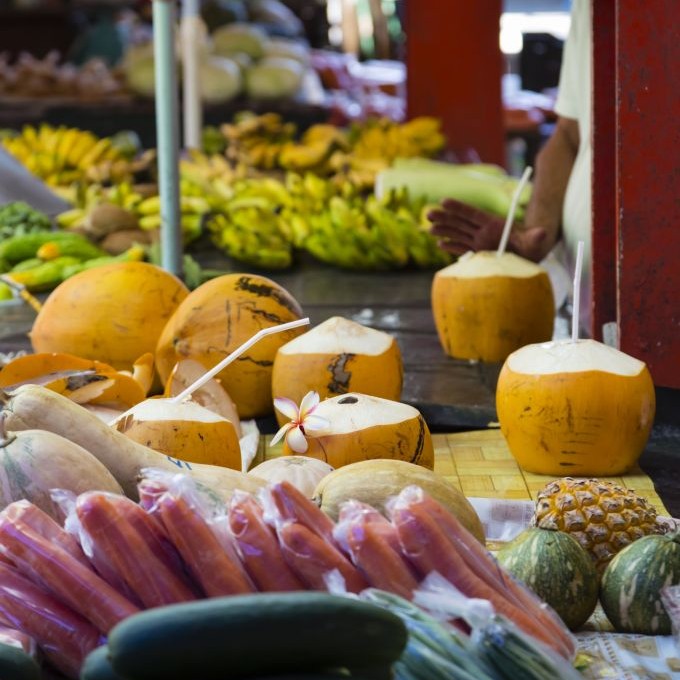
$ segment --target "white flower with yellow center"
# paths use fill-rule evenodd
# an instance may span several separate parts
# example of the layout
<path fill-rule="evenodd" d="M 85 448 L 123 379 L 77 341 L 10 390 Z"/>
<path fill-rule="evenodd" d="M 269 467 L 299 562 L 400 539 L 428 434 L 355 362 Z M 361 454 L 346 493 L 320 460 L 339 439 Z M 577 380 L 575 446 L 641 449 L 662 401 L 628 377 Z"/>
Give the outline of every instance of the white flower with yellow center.
<path fill-rule="evenodd" d="M 299 454 L 304 454 L 308 449 L 307 437 L 322 436 L 331 424 L 324 418 L 313 413 L 320 403 L 319 394 L 315 391 L 310 391 L 303 398 L 299 407 L 290 398 L 274 398 L 274 406 L 282 414 L 291 420 L 281 427 L 271 440 L 270 446 L 276 445 L 285 436 L 285 442 L 291 450 Z"/>

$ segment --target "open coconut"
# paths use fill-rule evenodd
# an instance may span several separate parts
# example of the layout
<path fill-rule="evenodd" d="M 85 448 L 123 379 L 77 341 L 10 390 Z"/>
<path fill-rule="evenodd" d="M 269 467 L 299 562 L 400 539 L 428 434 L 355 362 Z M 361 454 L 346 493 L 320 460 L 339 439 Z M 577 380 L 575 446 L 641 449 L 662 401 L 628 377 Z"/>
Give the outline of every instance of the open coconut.
<path fill-rule="evenodd" d="M 318 392 L 322 399 L 351 392 L 355 392 L 399 401 L 403 379 L 403 369 L 400 349 L 394 338 L 388 334 L 362 325 L 342 317 L 332 317 L 309 331 L 280 347 L 274 361 L 272 380 L 272 397 L 287 397 L 298 403 L 309 390 Z M 287 419 L 277 411 L 277 418 L 281 426 Z"/>
<path fill-rule="evenodd" d="M 436 273 L 432 284 L 432 305 L 435 323 L 441 344 L 446 353 L 455 358 L 496 362 L 502 361 L 513 351 L 527 344 L 547 341 L 552 338 L 555 312 L 553 292 L 548 273 L 536 264 L 512 253 L 497 255 L 495 251 L 481 251 L 476 253 L 466 253 L 454 263 Z"/>
<path fill-rule="evenodd" d="M 502 368 L 497 385 L 496 404 L 501 428 L 512 454 L 523 469 L 534 473 L 560 476 L 615 476 L 625 473 L 635 465 L 646 444 L 653 422 L 655 410 L 655 394 L 652 379 L 644 363 L 624 353 L 592 340 L 577 340 L 528 345 L 511 354 Z"/>
<path fill-rule="evenodd" d="M 222 416 L 233 424 L 238 437 L 242 437 L 240 422 L 236 406 L 218 380 L 213 378 L 197 389 L 191 395 L 190 400 Z M 164 396 L 169 397 L 177 396 L 188 387 L 196 382 L 205 372 L 203 365 L 193 359 L 184 359 L 175 365 L 165 386 Z"/>
<path fill-rule="evenodd" d="M 276 399 L 276 408 L 292 420 L 281 428 L 273 440 L 272 445 L 285 435 L 284 454 L 302 454 L 322 460 L 335 468 L 366 459 L 387 459 L 402 460 L 432 469 L 434 465 L 434 453 L 431 435 L 425 422 L 418 410 L 406 404 L 357 393 L 352 393 L 331 398 L 319 403 L 318 393 L 310 393 L 302 400 L 299 410 L 291 400 Z"/>
<path fill-rule="evenodd" d="M 174 366 L 180 359 L 193 358 L 209 370 L 260 330 L 302 318 L 302 311 L 298 303 L 287 291 L 270 279 L 258 275 L 242 274 L 228 274 L 210 280 L 191 292 L 171 317 L 160 336 L 156 350 L 156 365 L 162 380 L 166 382 Z M 240 418 L 249 418 L 267 415 L 272 411 L 271 383 L 273 362 L 278 348 L 301 333 L 301 329 L 292 329 L 263 338 L 216 377 L 236 404 Z"/>
<path fill-rule="evenodd" d="M 112 427 L 137 442 L 176 459 L 197 463 L 215 465 L 241 470 L 242 466 L 239 440 L 234 424 L 213 411 L 191 400 L 186 400 L 178 403 L 168 398 L 152 398 L 135 405 L 111 423 Z"/>

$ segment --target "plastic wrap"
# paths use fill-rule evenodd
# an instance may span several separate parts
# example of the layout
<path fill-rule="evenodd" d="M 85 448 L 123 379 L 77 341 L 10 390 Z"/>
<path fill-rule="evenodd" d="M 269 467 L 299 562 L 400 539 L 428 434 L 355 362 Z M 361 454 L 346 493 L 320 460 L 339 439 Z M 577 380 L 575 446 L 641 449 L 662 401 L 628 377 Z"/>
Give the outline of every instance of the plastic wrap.
<path fill-rule="evenodd" d="M 0 614 L 11 626 L 34 638 L 46 658 L 59 670 L 70 678 L 77 678 L 80 667 L 86 655 L 101 643 L 100 634 L 92 625 L 43 589 L 24 577 L 17 570 L 0 563 Z"/>
<path fill-rule="evenodd" d="M 500 680 L 550 680 L 555 677 L 564 680 L 580 680 L 582 676 L 562 655 L 545 643 L 528 634 L 512 621 L 496 612 L 492 602 L 486 600 L 467 597 L 438 573 L 432 573 L 422 582 L 420 587 L 414 594 L 414 602 L 431 613 L 445 619 L 463 618 L 472 629 L 471 640 L 478 655 Z"/>
<path fill-rule="evenodd" d="M 23 651 L 31 657 L 36 658 L 38 651 L 37 644 L 34 638 L 28 634 L 20 630 L 0 625 L 0 644 L 14 647 Z"/>
<path fill-rule="evenodd" d="M 567 629 L 545 605 L 540 605 L 535 597 L 506 574 L 487 551 L 461 526 L 457 527 L 452 523 L 450 514 L 438 503 L 426 495 L 420 488 L 411 486 L 404 489 L 388 507 L 392 522 L 397 530 L 403 554 L 416 568 L 422 578 L 436 571 L 467 597 L 489 600 L 497 611 L 516 623 L 522 630 L 549 645 L 565 658 L 573 658 L 576 648 L 575 641 Z"/>
<path fill-rule="evenodd" d="M 662 589 L 661 594 L 662 603 L 670 619 L 672 628 L 672 633 L 680 655 L 680 585 L 673 585 Z"/>
<path fill-rule="evenodd" d="M 353 563 L 363 574 L 370 585 L 399 595 L 410 600 L 412 593 L 418 586 L 418 582 L 410 566 L 400 553 L 397 533 L 395 528 L 387 519 L 371 506 L 352 500 L 341 505 L 339 519 L 334 531 L 335 538 L 346 553 L 350 555 Z"/>
<path fill-rule="evenodd" d="M 47 540 L 17 516 L 37 516 L 24 507 L 18 509 L 10 505 L 0 515 L 0 550 L 11 558 L 19 572 L 47 590 L 90 622 L 101 632 L 106 633 L 118 622 L 140 610 L 95 573 L 90 566 L 85 564 L 55 542 Z"/>
<path fill-rule="evenodd" d="M 256 590 L 241 564 L 227 526 L 215 521 L 209 508 L 206 508 L 191 479 L 182 475 L 172 480 L 167 491 L 158 497 L 152 510 L 161 520 L 168 535 L 184 561 L 188 570 L 207 596 L 212 597 L 247 593 Z"/>
<path fill-rule="evenodd" d="M 276 592 L 302 590 L 304 586 L 285 561 L 275 532 L 264 520 L 263 511 L 256 499 L 249 493 L 236 491 L 231 498 L 228 514 L 228 522 L 243 564 L 247 572 L 259 591 L 268 592 Z"/>
<path fill-rule="evenodd" d="M 187 601 L 196 600 L 196 594 L 164 559 L 164 553 L 152 539 L 157 529 L 152 519 L 132 501 L 124 497 L 102 492 L 86 492 L 77 498 L 75 513 L 80 525 L 79 531 L 83 549 L 98 567 L 113 574 L 129 588 L 146 608 Z M 133 526 L 129 519 L 132 514 L 138 520 Z M 140 534 L 140 526 L 145 528 Z"/>

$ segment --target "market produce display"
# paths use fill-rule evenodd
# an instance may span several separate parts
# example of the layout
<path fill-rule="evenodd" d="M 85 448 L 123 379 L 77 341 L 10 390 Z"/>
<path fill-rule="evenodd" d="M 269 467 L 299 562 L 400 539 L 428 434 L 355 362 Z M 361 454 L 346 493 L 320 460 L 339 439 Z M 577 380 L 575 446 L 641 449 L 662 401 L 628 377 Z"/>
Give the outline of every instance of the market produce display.
<path fill-rule="evenodd" d="M 383 594 L 383 607 L 325 593 L 283 592 L 312 590 L 362 592 L 368 585 L 412 598 L 422 579 L 435 570 L 462 592 L 461 598 L 485 597 L 501 618 L 494 620 L 542 659 L 546 654 L 537 639 L 568 661 L 573 657 L 575 643 L 554 613 L 542 607 L 532 594 L 500 569 L 490 555 L 445 508 L 416 487 L 405 488 L 390 506 L 388 518 L 356 500 L 343 504 L 337 525 L 289 482 L 272 483 L 256 497 L 239 490 L 227 505 L 206 494 L 185 475 L 147 469 L 138 485 L 139 504 L 120 495 L 98 491 L 82 493 L 54 492 L 53 497 L 67 517 L 63 527 L 26 500 L 8 505 L 0 514 L 0 619 L 33 638 L 52 665 L 74 679 L 89 653 L 102 644 L 101 633 L 108 636 L 107 652 L 86 663 L 108 664 L 115 673 L 133 678 L 186 678 L 187 664 L 200 664 L 201 678 L 222 677 L 226 663 L 233 675 L 346 667 L 353 677 L 375 677 L 381 666 L 384 677 L 407 645 L 407 631 L 396 608 L 413 607 Z M 269 654 L 243 653 L 244 649 L 260 649 L 263 629 L 271 640 Z M 295 644 L 308 645 L 319 637 L 312 653 L 298 654 Z M 353 644 L 341 642 L 366 627 L 368 632 Z M 469 653 L 472 649 L 466 635 L 460 634 Z M 292 628 L 299 642 L 286 639 Z M 471 658 L 484 657 L 480 648 Z"/>
<path fill-rule="evenodd" d="M 555 311 L 555 306 L 551 284 L 547 272 L 536 264 L 507 251 L 500 255 L 493 251 L 467 252 L 454 263 L 436 273 L 432 285 L 432 308 L 439 339 L 446 353 L 456 358 L 497 362 L 504 361 L 510 353 L 532 343 L 544 342 L 552 339 Z"/>
<path fill-rule="evenodd" d="M 0 207 L 0 242 L 11 237 L 46 231 L 50 231 L 52 226 L 48 217 L 43 213 L 34 209 L 25 202 L 15 201 L 4 205 Z"/>
<path fill-rule="evenodd" d="M 645 446 L 652 428 L 655 410 L 655 393 L 651 376 L 644 362 L 595 340 L 580 340 L 531 344 L 517 350 L 507 358 L 499 376 L 496 394 L 496 404 L 500 425 L 511 452 L 523 469 L 540 474 L 561 476 L 567 469 L 571 475 L 590 476 L 614 476 L 626 473 L 635 465 Z"/>
<path fill-rule="evenodd" d="M 396 401 L 400 400 L 403 377 L 402 357 L 396 340 L 388 334 L 341 317 L 332 317 L 279 348 L 274 359 L 272 378 L 272 393 L 274 398 L 285 397 L 298 404 L 309 390 L 316 391 L 322 399 L 350 392 L 357 392 Z M 283 415 L 277 412 L 279 426 L 285 422 Z"/>

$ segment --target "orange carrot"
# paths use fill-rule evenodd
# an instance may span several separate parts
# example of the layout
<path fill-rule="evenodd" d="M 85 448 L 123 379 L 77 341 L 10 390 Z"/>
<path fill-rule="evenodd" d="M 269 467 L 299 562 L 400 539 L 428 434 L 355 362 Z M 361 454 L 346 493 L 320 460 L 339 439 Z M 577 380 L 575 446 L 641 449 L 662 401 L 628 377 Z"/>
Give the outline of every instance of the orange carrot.
<path fill-rule="evenodd" d="M 262 509 L 252 495 L 237 490 L 232 497 L 229 509 L 229 525 L 237 545 L 243 563 L 249 575 L 256 585 L 259 591 L 267 592 L 304 590 L 304 586 L 285 561 L 275 533 L 264 521 Z"/>

